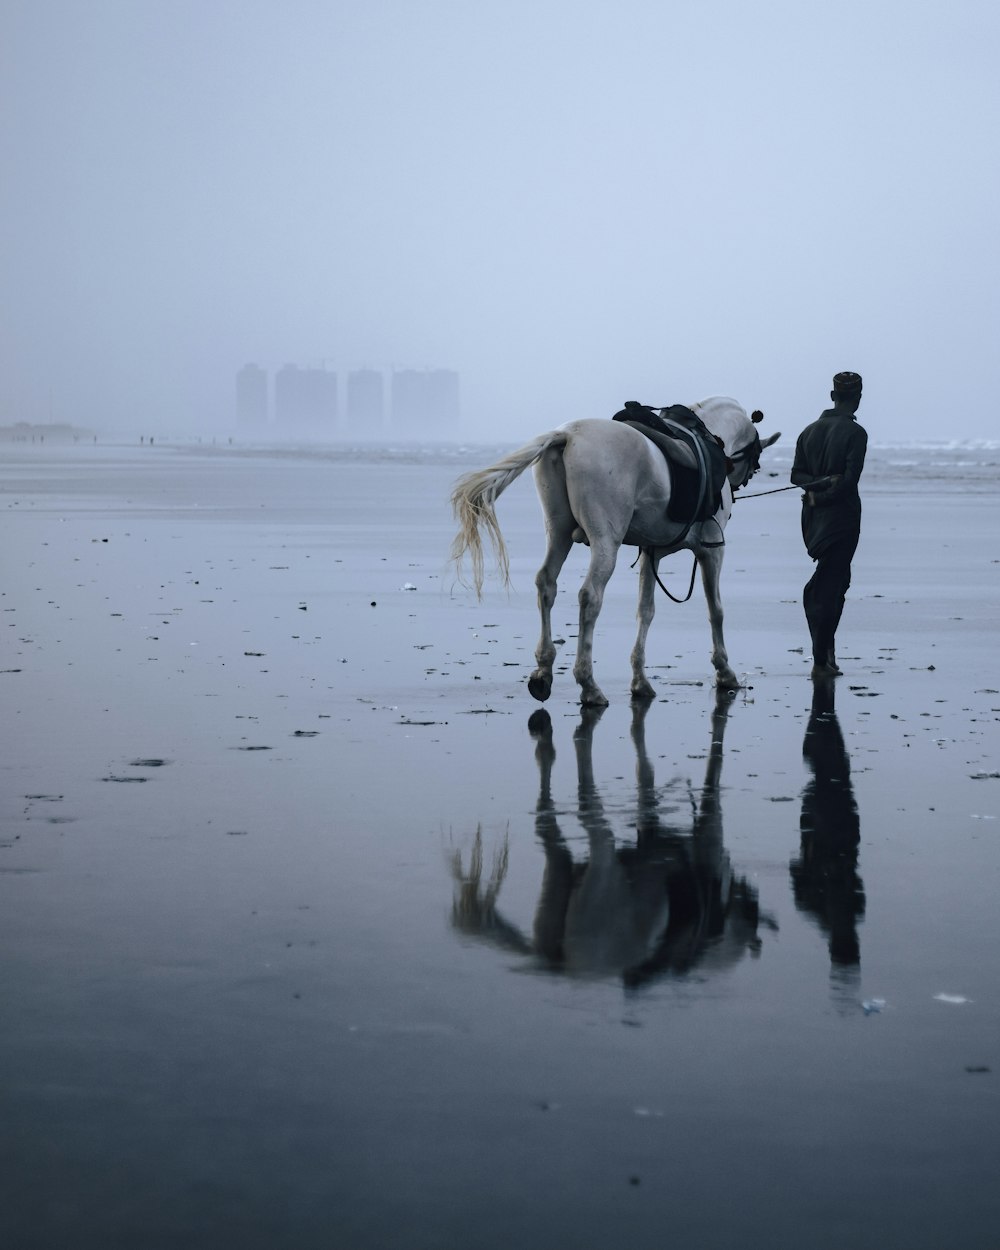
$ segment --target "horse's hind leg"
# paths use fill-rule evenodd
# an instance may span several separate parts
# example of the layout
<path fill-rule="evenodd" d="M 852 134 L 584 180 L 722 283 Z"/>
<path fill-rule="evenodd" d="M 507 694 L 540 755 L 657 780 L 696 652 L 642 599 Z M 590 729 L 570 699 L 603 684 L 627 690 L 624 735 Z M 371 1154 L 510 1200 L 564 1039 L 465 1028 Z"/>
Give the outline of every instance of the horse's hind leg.
<path fill-rule="evenodd" d="M 572 530 L 565 526 L 560 528 L 550 525 L 547 550 L 543 563 L 536 576 L 537 599 L 541 621 L 541 633 L 535 654 L 537 667 L 528 679 L 529 694 L 543 703 L 551 694 L 553 664 L 556 654 L 556 648 L 552 638 L 551 613 L 557 591 L 557 578 L 572 546 Z"/>
<path fill-rule="evenodd" d="M 631 655 L 632 676 L 631 693 L 633 700 L 649 703 L 655 696 L 655 691 L 645 675 L 645 646 L 649 628 L 655 614 L 655 575 L 659 560 L 649 552 L 645 550 L 640 557 L 639 594 L 637 613 L 638 629 L 636 640 Z"/>
<path fill-rule="evenodd" d="M 602 606 L 605 589 L 616 563 L 618 546 L 607 541 L 596 541 L 592 536 L 590 566 L 579 593 L 580 615 L 577 656 L 574 668 L 574 675 L 580 686 L 580 700 L 583 705 L 605 707 L 609 702 L 593 678 L 593 641 L 596 623 Z"/>
<path fill-rule="evenodd" d="M 536 488 L 544 512 L 547 537 L 547 548 L 544 560 L 535 578 L 541 626 L 541 633 L 535 654 L 537 667 L 531 675 L 528 684 L 530 694 L 542 703 L 550 697 L 552 682 L 552 671 L 556 650 L 552 637 L 551 614 L 557 591 L 557 579 L 573 544 L 573 533 L 576 523 L 569 503 L 562 449 L 550 449 L 536 463 L 534 471 Z"/>
<path fill-rule="evenodd" d="M 720 580 L 724 547 L 704 549 L 697 555 L 707 604 L 712 637 L 712 662 L 716 672 L 716 687 L 722 689 L 738 689 L 740 683 L 729 662 L 723 634 L 723 609 L 720 590 Z"/>

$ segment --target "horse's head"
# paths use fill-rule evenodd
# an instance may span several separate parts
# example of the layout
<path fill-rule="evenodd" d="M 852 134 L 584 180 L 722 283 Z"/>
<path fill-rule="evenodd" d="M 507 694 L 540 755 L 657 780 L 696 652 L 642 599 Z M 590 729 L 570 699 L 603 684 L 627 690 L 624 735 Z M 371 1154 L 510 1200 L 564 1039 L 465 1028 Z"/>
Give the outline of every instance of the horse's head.
<path fill-rule="evenodd" d="M 762 450 L 762 442 L 756 430 L 752 428 L 748 441 L 740 447 L 733 450 L 727 457 L 727 476 L 734 492 L 745 486 L 759 469 Z"/>
<path fill-rule="evenodd" d="M 747 484 L 759 468 L 762 451 L 780 439 L 780 432 L 761 440 L 756 427 L 763 419 L 763 413 L 756 409 L 750 417 L 738 402 L 728 397 L 711 397 L 691 405 L 692 410 L 704 421 L 709 430 L 721 440 L 728 459 L 727 477 L 734 492 Z"/>
<path fill-rule="evenodd" d="M 764 419 L 761 410 L 754 410 L 749 419 L 749 430 L 744 429 L 745 442 L 728 454 L 731 468 L 728 474 L 730 484 L 734 492 L 745 486 L 759 469 L 762 451 L 774 444 L 780 437 L 779 431 L 762 440 L 755 426 Z"/>

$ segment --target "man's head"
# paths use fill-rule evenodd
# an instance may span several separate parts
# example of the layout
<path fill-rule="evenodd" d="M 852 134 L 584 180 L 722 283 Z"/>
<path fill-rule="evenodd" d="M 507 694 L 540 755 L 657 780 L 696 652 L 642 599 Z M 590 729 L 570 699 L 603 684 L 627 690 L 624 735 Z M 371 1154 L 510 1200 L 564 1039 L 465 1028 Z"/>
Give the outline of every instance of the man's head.
<path fill-rule="evenodd" d="M 852 372 L 839 372 L 834 376 L 831 397 L 836 405 L 856 409 L 860 403 L 862 392 L 862 379 L 859 374 Z"/>

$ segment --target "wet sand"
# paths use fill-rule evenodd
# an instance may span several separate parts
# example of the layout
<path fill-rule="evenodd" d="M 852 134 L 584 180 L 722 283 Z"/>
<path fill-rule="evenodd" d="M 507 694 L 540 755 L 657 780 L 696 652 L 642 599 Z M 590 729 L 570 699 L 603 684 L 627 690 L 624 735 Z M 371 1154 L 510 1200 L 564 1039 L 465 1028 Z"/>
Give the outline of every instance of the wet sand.
<path fill-rule="evenodd" d="M 447 572 L 450 482 L 478 457 L 325 457 L 85 446 L 5 449 L 0 484 L 4 530 L 0 853 L 2 1180 L 5 1244 L 21 1247 L 372 1247 L 688 1245 L 983 1247 L 996 1245 L 1000 1058 L 998 776 L 1000 553 L 994 474 L 938 480 L 924 469 L 875 467 L 865 493 L 865 527 L 838 650 L 846 674 L 830 689 L 813 689 L 798 596 L 808 573 L 792 493 L 738 505 L 723 578 L 729 656 L 748 687 L 717 705 L 703 602 L 659 603 L 647 653 L 658 700 L 636 717 L 627 699 L 636 581 L 623 557 L 606 599 L 595 650 L 596 672 L 613 705 L 600 717 L 581 717 L 570 671 L 582 550 L 573 553 L 555 613 L 566 663 L 542 718 L 526 691 L 537 627 L 532 578 L 543 544 L 530 479 L 500 502 L 515 583 L 477 603 Z M 686 556 L 667 570 L 686 589 Z"/>

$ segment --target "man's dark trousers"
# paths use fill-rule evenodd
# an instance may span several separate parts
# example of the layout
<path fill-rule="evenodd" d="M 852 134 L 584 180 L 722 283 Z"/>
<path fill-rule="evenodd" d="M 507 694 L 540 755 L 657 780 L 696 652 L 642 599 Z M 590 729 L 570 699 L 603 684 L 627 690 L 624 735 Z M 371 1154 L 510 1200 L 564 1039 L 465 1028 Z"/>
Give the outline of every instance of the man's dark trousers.
<path fill-rule="evenodd" d="M 860 536 L 856 534 L 835 542 L 817 559 L 815 571 L 803 590 L 803 604 L 812 639 L 814 663 L 823 665 L 835 663 L 834 638 L 842 614 L 846 595 L 851 583 L 851 564 Z"/>

